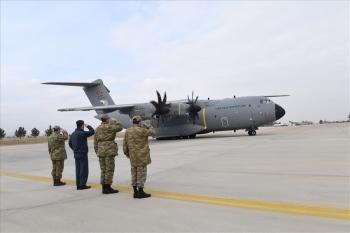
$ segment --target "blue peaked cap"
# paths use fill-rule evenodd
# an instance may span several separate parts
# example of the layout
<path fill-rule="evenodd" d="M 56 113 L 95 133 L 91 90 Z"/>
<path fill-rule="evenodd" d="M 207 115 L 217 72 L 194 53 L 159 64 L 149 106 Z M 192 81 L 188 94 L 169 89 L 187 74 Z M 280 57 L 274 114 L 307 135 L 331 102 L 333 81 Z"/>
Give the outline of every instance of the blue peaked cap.
<path fill-rule="evenodd" d="M 77 128 L 80 128 L 81 126 L 82 124 L 83 126 L 84 122 L 83 120 L 79 120 L 76 122 Z"/>

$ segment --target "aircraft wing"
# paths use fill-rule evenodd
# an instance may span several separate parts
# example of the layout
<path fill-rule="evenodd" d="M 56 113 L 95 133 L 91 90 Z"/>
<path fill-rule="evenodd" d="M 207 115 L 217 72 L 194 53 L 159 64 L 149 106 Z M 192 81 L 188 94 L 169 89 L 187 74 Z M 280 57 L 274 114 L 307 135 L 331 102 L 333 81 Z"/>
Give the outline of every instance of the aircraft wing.
<path fill-rule="evenodd" d="M 131 108 L 135 106 L 132 104 L 125 104 L 123 105 L 115 105 L 99 106 L 83 107 L 69 108 L 59 109 L 57 110 L 63 112 L 68 111 L 82 111 L 99 110 L 117 110 Z"/>
<path fill-rule="evenodd" d="M 68 82 L 47 82 L 45 83 L 41 83 L 43 84 L 56 85 L 73 86 L 90 87 L 92 87 L 100 85 L 100 83 L 84 83 L 78 82 L 80 83 Z"/>
<path fill-rule="evenodd" d="M 289 96 L 291 95 L 266 95 L 263 97 L 284 97 Z"/>
<path fill-rule="evenodd" d="M 183 99 L 181 100 L 175 100 L 167 101 L 166 104 L 175 103 L 188 103 L 188 99 Z"/>

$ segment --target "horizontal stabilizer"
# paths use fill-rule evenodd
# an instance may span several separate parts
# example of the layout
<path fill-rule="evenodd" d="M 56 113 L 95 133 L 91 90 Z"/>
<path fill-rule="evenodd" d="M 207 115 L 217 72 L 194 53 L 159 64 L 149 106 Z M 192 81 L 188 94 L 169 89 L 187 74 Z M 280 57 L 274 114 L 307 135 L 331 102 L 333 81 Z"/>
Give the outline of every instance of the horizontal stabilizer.
<path fill-rule="evenodd" d="M 82 83 L 66 82 L 45 82 L 47 83 L 43 83 L 41 84 L 55 85 L 72 86 L 90 87 L 98 86 L 101 83 Z"/>
<path fill-rule="evenodd" d="M 130 108 L 134 107 L 134 105 L 130 104 L 127 104 L 123 105 L 115 105 L 99 106 L 85 107 L 69 108 L 59 109 L 57 110 L 63 112 L 68 111 L 82 111 L 99 110 L 114 110 Z"/>
<path fill-rule="evenodd" d="M 266 95 L 263 97 L 284 97 L 289 96 L 291 95 Z"/>

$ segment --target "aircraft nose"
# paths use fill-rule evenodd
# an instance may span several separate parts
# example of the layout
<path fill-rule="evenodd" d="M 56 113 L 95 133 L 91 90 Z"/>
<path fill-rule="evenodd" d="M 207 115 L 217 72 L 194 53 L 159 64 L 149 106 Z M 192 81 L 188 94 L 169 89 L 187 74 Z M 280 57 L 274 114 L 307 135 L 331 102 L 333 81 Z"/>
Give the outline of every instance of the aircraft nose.
<path fill-rule="evenodd" d="M 281 118 L 285 115 L 285 111 L 282 107 L 277 104 L 275 104 L 275 114 L 276 120 L 280 119 Z"/>

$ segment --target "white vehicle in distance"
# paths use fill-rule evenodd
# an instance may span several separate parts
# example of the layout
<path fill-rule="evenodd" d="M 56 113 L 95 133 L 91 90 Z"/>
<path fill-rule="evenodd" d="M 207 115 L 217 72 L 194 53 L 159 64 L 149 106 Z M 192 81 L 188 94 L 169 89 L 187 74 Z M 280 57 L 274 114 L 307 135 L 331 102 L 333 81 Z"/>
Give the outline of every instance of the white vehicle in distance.
<path fill-rule="evenodd" d="M 289 125 L 286 123 L 278 123 L 273 125 L 275 126 L 273 127 L 287 126 Z"/>

